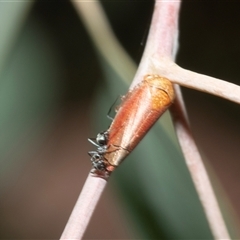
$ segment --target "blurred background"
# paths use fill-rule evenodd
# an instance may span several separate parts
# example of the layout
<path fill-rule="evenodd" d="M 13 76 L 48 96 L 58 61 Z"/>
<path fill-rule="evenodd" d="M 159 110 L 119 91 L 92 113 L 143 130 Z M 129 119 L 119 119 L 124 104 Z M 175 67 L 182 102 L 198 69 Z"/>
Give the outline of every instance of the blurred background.
<path fill-rule="evenodd" d="M 0 2 L 0 9 L 0 162 L 0 239 L 58 239 L 62 232 L 91 167 L 88 151 L 95 148 L 86 140 L 108 127 L 111 122 L 106 116 L 110 107 L 117 97 L 127 92 L 127 87 L 98 53 L 74 8 L 69 1 L 38 1 L 34 2 Z M 85 235 L 85 239 L 161 239 L 179 238 L 184 239 L 210 239 L 211 235 L 193 186 L 178 147 L 165 130 L 158 125 L 149 134 L 134 152 L 111 178 L 90 223 Z M 213 182 L 234 237 L 237 238 L 238 220 L 240 216 L 240 190 L 239 186 L 240 154 L 240 106 L 226 100 L 190 89 L 182 88 L 193 132 L 200 149 L 204 156 Z M 240 85 L 240 27 L 239 14 L 240 6 L 238 2 L 225 2 L 183 1 L 180 13 L 180 27 L 179 50 L 177 62 L 180 66 L 197 72 L 212 76 Z M 153 1 L 103 1 L 102 3 L 114 32 L 123 46 L 134 61 L 138 64 L 144 48 L 153 9 Z"/>

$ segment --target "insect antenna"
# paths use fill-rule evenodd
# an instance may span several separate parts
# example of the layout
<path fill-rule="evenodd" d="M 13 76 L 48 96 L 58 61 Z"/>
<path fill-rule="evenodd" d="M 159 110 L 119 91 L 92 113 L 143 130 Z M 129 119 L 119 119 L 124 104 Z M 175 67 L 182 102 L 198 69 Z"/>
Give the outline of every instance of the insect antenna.
<path fill-rule="evenodd" d="M 97 143 L 95 138 L 88 138 L 88 141 L 97 147 L 99 147 L 99 144 Z"/>

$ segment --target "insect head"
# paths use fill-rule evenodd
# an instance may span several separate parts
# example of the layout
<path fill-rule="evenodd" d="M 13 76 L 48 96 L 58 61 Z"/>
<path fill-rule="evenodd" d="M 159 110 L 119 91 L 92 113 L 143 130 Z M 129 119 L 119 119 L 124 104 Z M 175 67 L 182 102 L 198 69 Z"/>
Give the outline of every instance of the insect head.
<path fill-rule="evenodd" d="M 89 138 L 88 141 L 97 147 L 97 150 L 95 151 L 89 151 L 88 153 L 91 157 L 91 163 L 92 161 L 93 167 L 97 170 L 102 171 L 106 170 L 106 166 L 104 160 L 104 153 L 106 152 L 108 139 L 108 131 L 103 131 L 105 132 L 98 133 L 96 138 Z"/>

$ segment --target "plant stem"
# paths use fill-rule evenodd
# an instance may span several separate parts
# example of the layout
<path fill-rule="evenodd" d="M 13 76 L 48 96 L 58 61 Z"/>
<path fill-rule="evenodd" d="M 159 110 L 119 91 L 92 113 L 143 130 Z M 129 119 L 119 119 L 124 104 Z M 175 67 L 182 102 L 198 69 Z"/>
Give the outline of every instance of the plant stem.
<path fill-rule="evenodd" d="M 173 54 L 175 55 L 177 49 L 178 23 L 178 18 L 177 20 L 180 5 L 181 1 L 160 1 L 155 1 L 154 11 L 147 41 L 141 61 L 137 71 L 130 88 L 132 88 L 136 85 L 143 80 L 144 75 L 149 74 L 156 74 L 157 70 L 154 66 L 154 62 L 155 58 L 161 60 L 162 57 L 168 57 L 171 59 Z M 159 74 L 163 76 L 165 75 Z"/>
<path fill-rule="evenodd" d="M 210 181 L 199 151 L 193 138 L 186 118 L 184 115 L 185 109 L 183 103 L 181 99 L 181 94 L 179 86 L 175 86 L 176 93 L 177 97 L 171 109 L 172 114 L 176 131 L 179 141 L 181 147 L 185 158 L 186 163 L 192 177 L 195 186 L 202 204 L 211 229 L 215 239 L 230 239 L 230 237 L 219 207 L 219 206 Z"/>
<path fill-rule="evenodd" d="M 180 67 L 176 64 L 172 62 L 169 58 L 155 58 L 155 60 L 151 60 L 154 62 L 154 68 L 157 69 L 157 73 L 162 75 L 168 78 L 173 82 L 179 84 L 183 86 L 208 93 L 240 104 L 240 86 L 223 80 L 212 77 L 187 70 Z"/>
<path fill-rule="evenodd" d="M 171 110 L 171 112 L 174 117 L 174 123 L 176 131 L 186 162 L 186 163 L 191 175 L 196 189 L 204 209 L 206 216 L 215 239 L 228 239 L 230 238 L 221 213 L 218 203 L 209 179 L 200 154 L 191 133 L 188 123 L 184 104 L 179 86 L 175 86 L 176 92 L 176 98 L 175 103 Z M 146 73 L 150 73 L 152 71 L 156 72 L 163 76 L 167 77 L 165 74 L 167 70 L 163 68 L 158 69 L 158 64 L 163 59 L 168 59 L 173 66 L 175 64 L 170 60 L 175 53 L 174 47 L 176 46 L 175 41 L 177 34 L 178 11 L 180 3 L 180 1 L 156 1 L 153 18 L 145 52 L 141 61 L 140 68 L 143 67 L 137 72 L 141 72 L 137 76 L 142 74 L 142 71 L 146 71 Z M 176 78 L 183 78 L 180 71 Z M 152 58 L 149 63 L 149 57 Z M 155 59 L 157 63 L 153 63 Z M 140 78 L 135 80 L 138 82 Z M 159 28 L 162 30 L 155 30 Z M 209 88 L 212 87 L 208 85 Z"/>
<path fill-rule="evenodd" d="M 78 239 L 82 239 L 84 233 L 87 227 L 93 212 L 97 204 L 106 185 L 107 181 L 107 179 L 99 178 L 100 177 L 95 177 L 90 173 L 88 176 L 80 195 L 76 203 L 69 219 L 61 236 L 60 240 L 67 239 L 74 239 L 74 240 Z"/>
<path fill-rule="evenodd" d="M 239 90 L 236 90 L 236 86 L 226 82 L 219 84 L 219 80 L 212 78 L 210 79 L 216 83 L 213 89 L 208 81 L 210 77 L 205 76 L 182 69 L 175 64 L 172 59 L 175 55 L 177 46 L 176 42 L 178 33 L 177 24 L 178 26 L 178 14 L 180 5 L 180 1 L 156 1 L 153 17 L 147 43 L 140 65 L 132 83 L 131 88 L 132 88 L 144 79 L 144 75 L 149 74 L 159 74 L 170 79 L 172 81 L 179 84 L 224 97 L 230 100 L 235 101 L 240 103 L 239 96 Z M 176 85 L 176 103 L 172 110 L 173 117 L 175 116 L 174 121 L 180 144 L 182 146 L 187 165 L 198 193 L 204 209 L 211 229 L 215 239 L 229 239 L 229 235 L 221 214 L 218 204 L 198 150 L 190 131 L 187 120 L 184 104 L 181 97 L 180 89 Z M 82 237 L 88 222 L 107 181 L 100 178 L 95 178 L 89 176 L 82 192 L 65 229 L 61 239 L 71 238 L 79 239 Z M 123 51 L 108 25 L 100 7 L 97 2 L 91 2 L 91 8 L 96 10 L 94 17 L 91 17 L 91 10 L 80 8 L 81 2 L 72 1 L 76 7 L 79 14 L 82 14 L 85 24 L 92 36 L 94 42 L 101 53 L 105 56 L 107 60 L 114 68 L 124 79 L 128 78 L 122 74 L 124 68 L 125 62 L 120 71 L 116 70 L 118 66 L 122 66 L 117 60 L 110 57 L 109 50 L 109 45 L 103 44 L 99 39 L 99 35 L 90 23 L 90 21 L 101 22 L 101 30 L 104 29 L 107 39 L 115 42 L 110 49 L 117 48 L 120 52 Z M 88 17 L 84 14 L 88 12 Z M 236 94 L 231 94 L 233 90 Z M 124 52 L 123 56 L 127 57 Z M 98 10 L 100 14 L 97 14 Z M 102 18 L 102 21 L 98 20 Z"/>

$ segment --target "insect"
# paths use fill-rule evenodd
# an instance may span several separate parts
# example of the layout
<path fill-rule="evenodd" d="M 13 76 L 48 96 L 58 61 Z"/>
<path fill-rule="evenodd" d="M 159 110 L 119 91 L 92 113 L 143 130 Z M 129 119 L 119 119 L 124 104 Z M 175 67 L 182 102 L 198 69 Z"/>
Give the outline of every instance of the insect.
<path fill-rule="evenodd" d="M 88 139 L 91 143 L 97 147 L 97 150 L 89 152 L 94 169 L 100 171 L 111 173 L 136 146 L 142 139 L 153 125 L 172 103 L 174 99 L 174 92 L 172 83 L 166 78 L 156 75 L 146 75 L 141 83 L 140 83 L 124 97 L 123 101 L 119 107 L 117 113 L 110 126 L 109 129 L 103 132 L 99 133 L 95 139 L 92 138 Z"/>
<path fill-rule="evenodd" d="M 97 151 L 89 151 L 88 153 L 91 157 L 91 161 L 93 165 L 93 167 L 97 170 L 102 171 L 106 170 L 106 166 L 105 166 L 103 154 L 106 152 L 108 139 L 108 132 L 106 131 L 104 132 L 98 133 L 96 138 L 88 138 L 89 143 L 90 142 L 97 147 Z"/>

